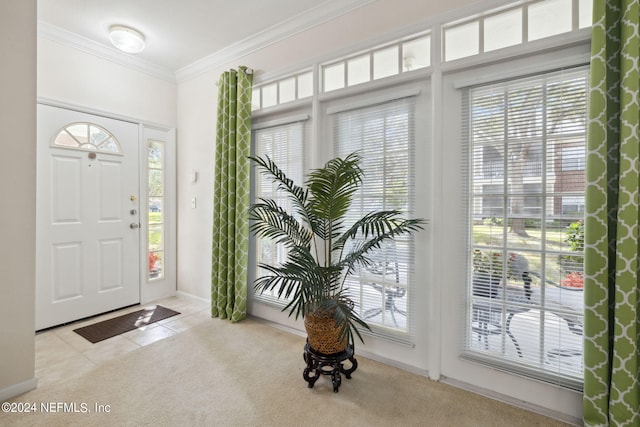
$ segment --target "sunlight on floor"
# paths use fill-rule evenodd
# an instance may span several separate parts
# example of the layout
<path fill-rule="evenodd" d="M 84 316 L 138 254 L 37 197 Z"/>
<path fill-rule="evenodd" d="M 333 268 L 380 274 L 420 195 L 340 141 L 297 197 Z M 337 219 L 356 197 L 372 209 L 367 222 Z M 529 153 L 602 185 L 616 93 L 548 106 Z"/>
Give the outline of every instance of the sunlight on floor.
<path fill-rule="evenodd" d="M 36 364 L 35 371 L 39 386 L 60 381 L 64 379 L 81 375 L 99 365 L 118 358 L 129 352 L 184 331 L 210 318 L 209 305 L 205 302 L 179 297 L 173 297 L 158 301 L 151 305 L 130 307 L 93 318 L 51 329 L 36 334 Z M 136 323 L 137 329 L 94 344 L 72 331 L 73 329 L 142 309 L 146 310 Z M 155 309 L 155 303 L 180 312 L 182 314 L 147 325 Z"/>

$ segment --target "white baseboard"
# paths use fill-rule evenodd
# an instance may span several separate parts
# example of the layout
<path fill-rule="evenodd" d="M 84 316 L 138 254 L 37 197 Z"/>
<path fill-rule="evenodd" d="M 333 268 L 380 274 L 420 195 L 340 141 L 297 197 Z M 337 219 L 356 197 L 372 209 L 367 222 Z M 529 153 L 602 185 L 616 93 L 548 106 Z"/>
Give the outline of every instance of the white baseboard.
<path fill-rule="evenodd" d="M 292 327 L 275 322 L 259 317 L 249 314 L 248 313 L 248 317 L 249 317 L 256 321 L 264 324 L 274 328 L 300 337 L 306 337 L 306 332 Z"/>
<path fill-rule="evenodd" d="M 151 296 L 148 295 L 143 298 L 141 294 L 140 305 L 147 305 L 155 302 L 164 299 L 176 296 L 176 292 L 175 291 L 171 291 L 163 294 L 159 294 Z"/>
<path fill-rule="evenodd" d="M 462 389 L 481 395 L 490 399 L 496 400 L 507 404 L 555 419 L 576 426 L 582 426 L 583 422 L 581 419 L 527 402 L 499 393 L 479 387 L 460 381 L 446 377 L 441 377 L 440 382 Z"/>
<path fill-rule="evenodd" d="M 28 380 L 5 388 L 0 390 L 0 402 L 4 402 L 10 399 L 37 388 L 37 380 L 35 377 Z"/>
<path fill-rule="evenodd" d="M 177 290 L 179 291 L 176 292 L 176 296 L 179 297 L 193 300 L 206 303 L 206 304 L 210 304 L 211 302 L 210 298 L 202 298 L 186 292 Z"/>

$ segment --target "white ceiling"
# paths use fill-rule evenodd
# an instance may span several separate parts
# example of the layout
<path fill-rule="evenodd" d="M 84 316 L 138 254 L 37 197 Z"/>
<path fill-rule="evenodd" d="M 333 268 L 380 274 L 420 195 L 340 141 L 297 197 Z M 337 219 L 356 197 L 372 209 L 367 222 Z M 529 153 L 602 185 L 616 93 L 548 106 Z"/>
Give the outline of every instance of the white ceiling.
<path fill-rule="evenodd" d="M 240 1 L 218 0 L 38 0 L 39 32 L 45 25 L 48 29 L 63 30 L 66 35 L 79 36 L 80 40 L 95 42 L 108 49 L 112 49 L 108 37 L 108 28 L 115 24 L 127 25 L 136 29 L 145 35 L 147 46 L 143 52 L 134 56 L 173 73 L 202 59 L 227 50 L 231 46 L 243 45 L 245 49 L 251 44 L 256 45 L 286 37 L 285 31 L 291 34 L 322 22 L 376 0 L 244 0 Z"/>

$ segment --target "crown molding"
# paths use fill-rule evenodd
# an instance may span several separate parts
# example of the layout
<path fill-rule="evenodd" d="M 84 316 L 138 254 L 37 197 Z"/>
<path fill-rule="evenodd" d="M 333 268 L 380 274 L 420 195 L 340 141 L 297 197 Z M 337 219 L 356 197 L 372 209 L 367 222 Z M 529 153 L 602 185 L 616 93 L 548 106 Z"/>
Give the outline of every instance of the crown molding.
<path fill-rule="evenodd" d="M 175 73 L 171 70 L 133 56 L 123 53 L 116 49 L 99 43 L 87 38 L 39 20 L 38 25 L 38 36 L 48 39 L 106 60 L 152 76 L 169 82 L 176 83 L 176 78 Z"/>
<path fill-rule="evenodd" d="M 312 28 L 357 9 L 373 3 L 378 0 L 342 0 L 338 1 L 322 2 L 315 7 L 277 24 L 240 41 L 228 46 L 176 71 L 176 78 L 179 83 L 191 79 L 212 69 L 225 65 L 232 61 Z"/>

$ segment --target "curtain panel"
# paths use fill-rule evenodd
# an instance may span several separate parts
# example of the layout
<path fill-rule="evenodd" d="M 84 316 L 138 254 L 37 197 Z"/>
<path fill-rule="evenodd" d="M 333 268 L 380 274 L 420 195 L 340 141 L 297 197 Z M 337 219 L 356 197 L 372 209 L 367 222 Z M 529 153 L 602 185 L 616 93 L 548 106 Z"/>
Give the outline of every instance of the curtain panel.
<path fill-rule="evenodd" d="M 212 268 L 211 281 L 211 316 L 238 322 L 246 317 L 247 283 L 249 232 L 248 213 L 250 202 L 250 166 L 249 161 L 251 137 L 251 108 L 252 74 L 245 66 L 223 73 L 219 79 L 218 88 L 217 124 L 214 174 L 215 178 L 213 204 Z"/>
<path fill-rule="evenodd" d="M 595 0 L 594 4 L 587 164 L 585 241 L 584 424 L 588 426 L 640 426 L 639 350 L 639 316 L 638 239 L 639 225 L 638 188 L 640 183 L 639 98 L 639 0 Z"/>

